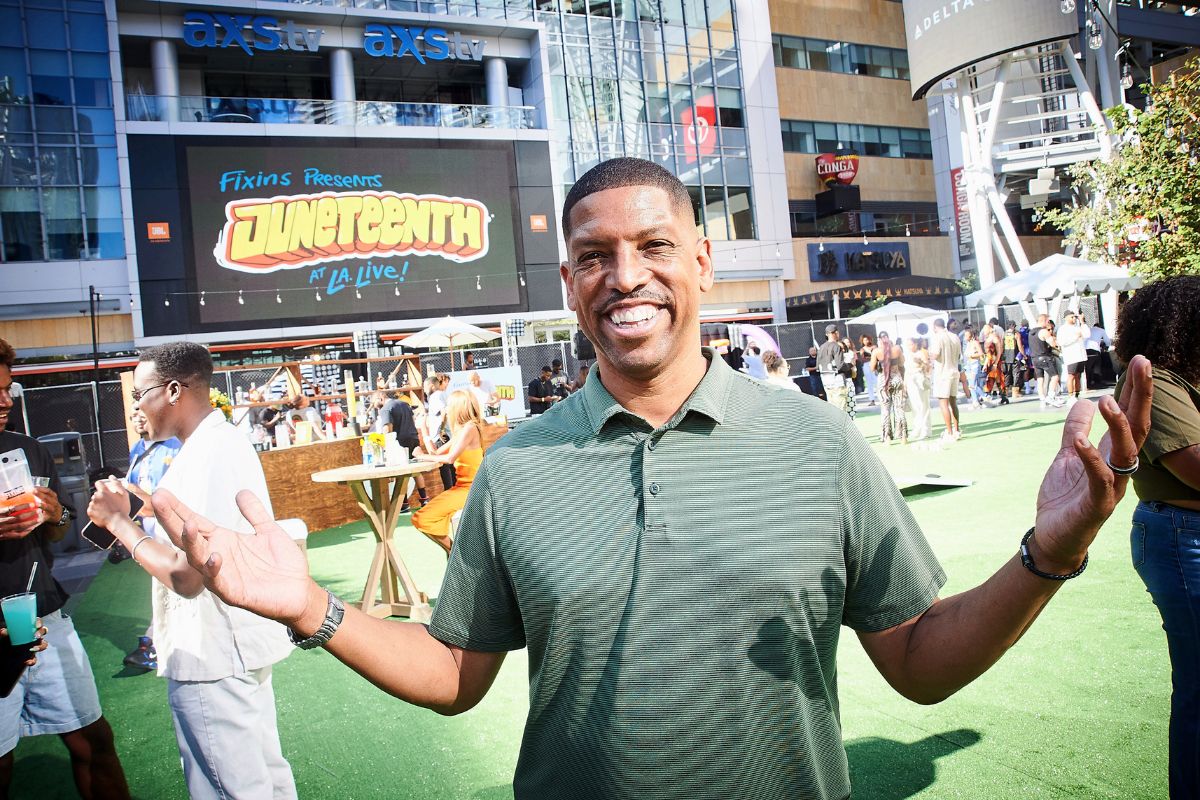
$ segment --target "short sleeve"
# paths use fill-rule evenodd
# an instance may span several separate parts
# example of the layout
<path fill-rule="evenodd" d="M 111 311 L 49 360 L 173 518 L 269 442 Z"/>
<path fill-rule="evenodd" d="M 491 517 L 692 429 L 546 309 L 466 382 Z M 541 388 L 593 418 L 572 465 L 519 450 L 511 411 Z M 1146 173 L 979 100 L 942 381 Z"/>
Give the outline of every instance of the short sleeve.
<path fill-rule="evenodd" d="M 1150 432 L 1141 450 L 1150 462 L 1157 465 L 1162 457 L 1176 451 L 1200 443 L 1200 410 L 1194 397 L 1194 391 L 1182 384 L 1182 379 L 1164 371 L 1156 370 L 1154 374 Z"/>
<path fill-rule="evenodd" d="M 526 645 L 523 623 L 510 578 L 497 547 L 498 524 L 487 475 L 490 461 L 486 457 L 472 484 L 460 521 L 457 535 L 429 628 L 431 634 L 439 640 L 465 649 L 486 652 L 499 652 L 520 649 Z"/>
<path fill-rule="evenodd" d="M 869 632 L 885 630 L 921 614 L 932 605 L 945 581 L 945 575 L 922 532 L 890 475 L 859 433 L 846 420 L 844 424 L 845 440 L 839 486 L 842 502 L 844 546 L 846 566 L 846 594 L 842 622 L 854 630 Z"/>

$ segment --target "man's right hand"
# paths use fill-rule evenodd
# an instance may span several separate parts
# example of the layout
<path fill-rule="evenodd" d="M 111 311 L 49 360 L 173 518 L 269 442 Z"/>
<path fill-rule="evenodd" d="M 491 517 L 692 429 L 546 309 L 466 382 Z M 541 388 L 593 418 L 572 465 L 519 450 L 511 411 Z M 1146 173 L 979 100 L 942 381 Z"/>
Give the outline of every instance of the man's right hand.
<path fill-rule="evenodd" d="M 155 515 L 175 544 L 184 551 L 191 566 L 200 573 L 207 588 L 227 603 L 280 622 L 306 634 L 316 630 L 325 614 L 325 594 L 309 577 L 305 558 L 294 542 L 278 525 L 252 492 L 244 490 L 237 495 L 238 508 L 256 532 L 249 535 L 219 527 L 190 509 L 167 490 L 160 489 L 152 495 Z M 311 631 L 305 631 L 302 621 L 309 617 L 318 619 Z"/>
<path fill-rule="evenodd" d="M 37 507 L 32 503 L 24 503 L 7 508 L 0 516 L 0 540 L 18 539 L 24 537 L 37 528 L 40 523 Z"/>

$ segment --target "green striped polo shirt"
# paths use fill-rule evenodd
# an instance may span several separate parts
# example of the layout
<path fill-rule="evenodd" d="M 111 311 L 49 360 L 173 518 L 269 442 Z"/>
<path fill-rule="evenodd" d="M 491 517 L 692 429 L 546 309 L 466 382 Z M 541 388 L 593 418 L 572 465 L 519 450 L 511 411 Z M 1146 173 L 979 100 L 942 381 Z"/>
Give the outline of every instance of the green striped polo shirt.
<path fill-rule="evenodd" d="M 836 652 L 841 624 L 863 632 L 886 629 L 926 611 L 946 579 L 892 479 L 844 414 L 826 402 L 754 381 L 705 350 L 710 366 L 695 392 L 668 422 L 656 430 L 614 401 L 595 366 L 583 389 L 510 433 L 490 449 L 472 486 L 429 631 L 443 642 L 482 652 L 529 648 L 530 705 L 514 782 L 518 800 L 704 798 L 750 800 L 847 797 L 851 793 L 837 699 Z"/>

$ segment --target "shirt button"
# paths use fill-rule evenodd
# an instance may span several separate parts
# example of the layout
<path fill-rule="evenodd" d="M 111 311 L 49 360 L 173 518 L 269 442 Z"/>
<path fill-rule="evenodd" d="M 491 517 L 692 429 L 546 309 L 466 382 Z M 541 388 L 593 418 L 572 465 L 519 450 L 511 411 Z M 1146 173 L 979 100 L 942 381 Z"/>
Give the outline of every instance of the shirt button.
<path fill-rule="evenodd" d="M 648 490 L 651 495 L 656 495 L 660 492 L 660 487 L 658 483 L 654 482 L 648 485 Z"/>
<path fill-rule="evenodd" d="M 650 438 L 647 442 L 647 449 L 651 451 L 655 449 L 656 445 L 656 441 Z"/>

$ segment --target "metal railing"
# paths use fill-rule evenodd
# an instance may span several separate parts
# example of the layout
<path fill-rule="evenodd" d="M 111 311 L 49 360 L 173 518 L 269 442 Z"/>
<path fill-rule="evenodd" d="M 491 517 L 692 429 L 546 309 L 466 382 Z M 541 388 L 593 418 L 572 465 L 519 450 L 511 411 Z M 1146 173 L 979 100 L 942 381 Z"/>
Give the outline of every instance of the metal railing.
<path fill-rule="evenodd" d="M 185 96 L 166 96 L 135 94 L 126 97 L 127 121 L 209 122 L 213 123 L 383 126 L 463 128 L 531 129 L 535 127 L 534 107 L 525 106 L 505 106 L 307 99 Z"/>

